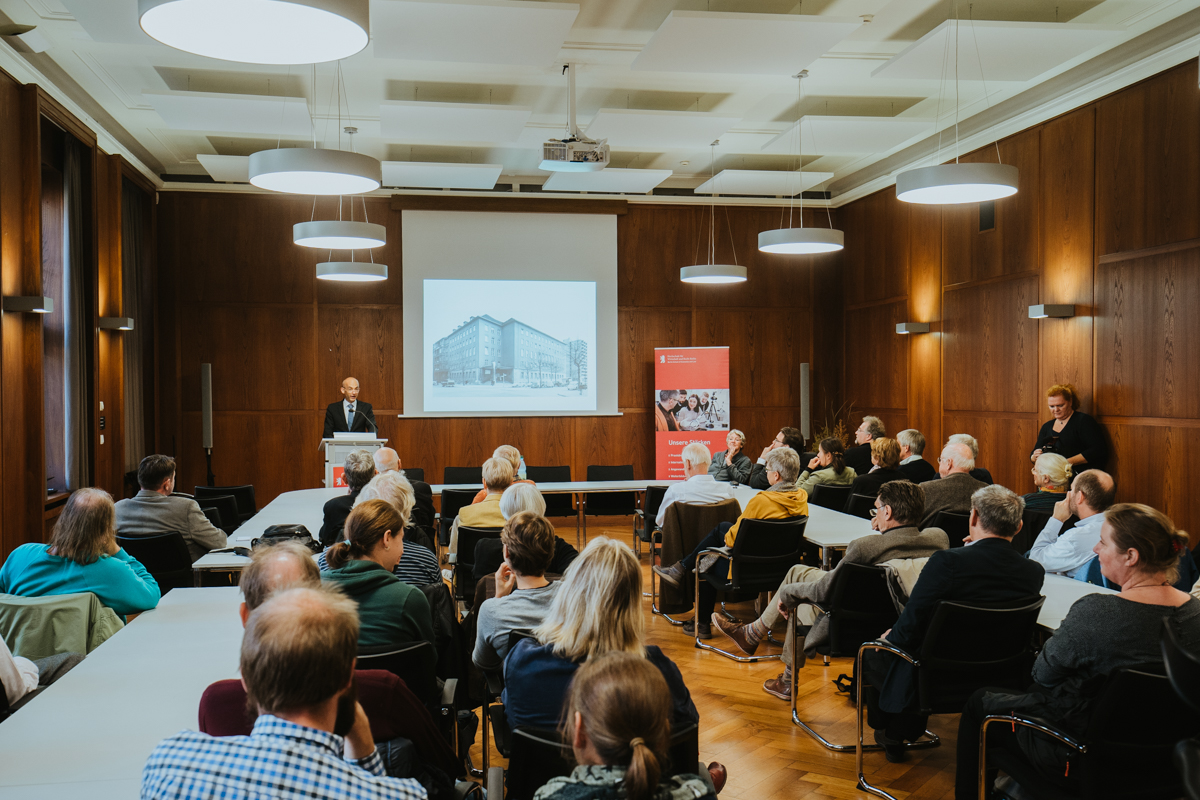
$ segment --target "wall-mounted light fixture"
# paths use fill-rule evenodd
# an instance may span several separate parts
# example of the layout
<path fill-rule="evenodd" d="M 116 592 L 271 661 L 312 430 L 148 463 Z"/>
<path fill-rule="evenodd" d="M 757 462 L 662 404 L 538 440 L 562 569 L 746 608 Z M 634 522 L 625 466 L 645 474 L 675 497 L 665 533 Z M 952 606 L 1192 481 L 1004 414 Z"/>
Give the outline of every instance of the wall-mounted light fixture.
<path fill-rule="evenodd" d="M 98 327 L 101 329 L 124 331 L 130 331 L 134 329 L 134 319 L 129 317 L 100 317 L 98 321 Z"/>
<path fill-rule="evenodd" d="M 915 322 L 905 322 L 896 324 L 896 334 L 909 334 L 926 333 L 930 332 L 931 328 L 929 323 Z"/>
<path fill-rule="evenodd" d="M 9 312 L 32 313 L 44 314 L 53 313 L 54 307 L 53 298 L 44 296 L 5 296 L 0 304 L 3 311 Z"/>
<path fill-rule="evenodd" d="M 1028 306 L 1028 317 L 1032 319 L 1053 318 L 1069 318 L 1075 316 L 1075 306 L 1063 304 L 1040 304 Z"/>

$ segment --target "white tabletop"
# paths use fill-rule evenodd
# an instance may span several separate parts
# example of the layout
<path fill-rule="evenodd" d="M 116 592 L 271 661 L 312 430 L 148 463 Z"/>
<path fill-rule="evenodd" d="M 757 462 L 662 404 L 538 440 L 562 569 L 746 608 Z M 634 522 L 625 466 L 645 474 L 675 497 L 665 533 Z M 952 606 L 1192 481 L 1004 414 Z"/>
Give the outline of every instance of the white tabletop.
<path fill-rule="evenodd" d="M 1083 596 L 1096 593 L 1105 594 L 1118 594 L 1118 591 L 1055 574 L 1047 574 L 1044 581 L 1042 592 L 1046 599 L 1038 618 L 1039 625 L 1051 631 L 1057 630 L 1073 604 Z"/>
<path fill-rule="evenodd" d="M 129 798 L 138 797 L 141 771 L 147 757 L 160 740 L 186 728 L 197 729 L 199 700 L 204 689 L 214 681 L 237 677 L 242 628 L 237 611 L 241 596 L 235 587 L 173 589 L 154 610 L 144 613 L 94 651 L 83 662 L 0 725 L 0 751 L 3 761 L 0 770 L 0 795 L 7 800 L 33 798 L 39 800 Z"/>
<path fill-rule="evenodd" d="M 280 494 L 228 537 L 227 547 L 239 546 L 249 548 L 252 540 L 261 536 L 267 527 L 278 524 L 303 524 L 316 538 L 323 523 L 323 506 L 328 500 L 347 494 L 348 490 L 343 487 L 330 489 L 324 488 L 293 491 Z M 211 553 L 204 556 L 193 564 L 193 569 L 242 569 L 249 561 L 248 557 L 240 556 L 230 553 Z"/>
<path fill-rule="evenodd" d="M 665 486 L 679 481 L 662 480 L 664 481 L 632 480 L 628 481 L 592 481 L 546 482 L 536 484 L 539 491 L 544 494 L 582 493 L 589 492 L 644 491 L 648 485 Z M 431 490 L 434 496 L 439 496 L 444 489 L 477 492 L 483 484 L 445 484 L 431 485 Z"/>

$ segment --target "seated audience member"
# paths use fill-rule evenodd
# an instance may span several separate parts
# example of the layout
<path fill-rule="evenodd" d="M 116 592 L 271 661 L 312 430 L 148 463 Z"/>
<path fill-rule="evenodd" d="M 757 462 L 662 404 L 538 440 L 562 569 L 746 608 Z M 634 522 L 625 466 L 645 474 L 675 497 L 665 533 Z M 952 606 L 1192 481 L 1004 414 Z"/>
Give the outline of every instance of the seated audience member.
<path fill-rule="evenodd" d="M 677 666 L 656 646 L 645 646 L 641 571 L 637 558 L 626 544 L 604 537 L 593 538 L 568 569 L 554 597 L 546 620 L 533 631 L 537 639 L 523 639 L 508 655 L 505 662 L 506 685 L 503 700 L 510 727 L 557 728 L 571 681 L 582 662 L 607 652 L 618 651 L 644 656 L 663 674 L 669 690 L 673 724 L 697 723 L 700 718 Z"/>
<path fill-rule="evenodd" d="M 900 447 L 894 439 L 883 437 L 870 441 L 873 468 L 870 472 L 858 476 L 852 483 L 852 493 L 869 496 L 876 496 L 882 484 L 893 481 L 908 481 L 907 476 L 899 469 Z"/>
<path fill-rule="evenodd" d="M 751 473 L 748 483 L 753 489 L 766 490 L 771 486 L 767 472 L 767 456 L 776 449 L 788 447 L 798 454 L 804 451 L 804 437 L 798 429 L 790 427 L 785 427 L 780 430 L 776 437 L 768 446 L 764 448 L 757 461 L 751 468 Z"/>
<path fill-rule="evenodd" d="M 534 800 L 672 800 L 678 798 L 715 800 L 715 795 L 700 777 L 686 772 L 669 777 L 664 775 L 671 738 L 669 689 L 660 672 L 643 657 L 623 652 L 609 652 L 589 660 L 575 674 L 560 733 L 571 744 L 577 765 L 569 776 L 555 777 L 535 792 Z"/>
<path fill-rule="evenodd" d="M 357 450 L 348 454 L 344 463 L 343 475 L 348 487 L 347 494 L 330 499 L 323 506 L 323 523 L 319 533 L 319 539 L 322 545 L 328 547 L 342 540 L 344 524 L 361 491 L 376 474 L 374 458 L 368 450 Z"/>
<path fill-rule="evenodd" d="M 709 472 L 711 460 L 707 446 L 701 443 L 695 442 L 684 447 L 681 456 L 685 480 L 681 482 L 670 484 L 663 497 L 655 522 L 660 528 L 664 523 L 666 509 L 674 502 L 694 504 L 711 504 L 734 498 L 732 491 L 727 483 L 717 481 Z"/>
<path fill-rule="evenodd" d="M 871 442 L 886 435 L 886 428 L 882 420 L 874 416 L 864 416 L 862 422 L 855 432 L 855 446 L 846 449 L 845 463 L 855 470 L 857 475 L 864 475 L 873 468 Z"/>
<path fill-rule="evenodd" d="M 501 496 L 500 509 L 506 523 L 519 513 L 528 511 L 544 517 L 547 505 L 540 491 L 532 483 L 514 483 Z M 477 580 L 482 580 L 483 576 L 494 574 L 504 561 L 502 539 L 483 538 L 477 543 L 473 573 Z M 568 566 L 578 555 L 578 551 L 561 537 L 554 535 L 554 551 L 551 562 L 546 571 L 558 575 L 564 574 Z"/>
<path fill-rule="evenodd" d="M 141 563 L 118 546 L 116 539 L 114 503 L 108 493 L 98 488 L 83 488 L 72 493 L 56 523 L 49 544 L 29 543 L 21 545 L 11 552 L 0 571 L 0 593 L 29 597 L 38 597 L 88 592 L 94 593 L 103 605 L 124 616 L 155 608 L 161 596 L 158 584 Z"/>
<path fill-rule="evenodd" d="M 979 455 L 979 449 L 977 440 L 971 435 L 963 433 L 951 435 L 948 439 L 948 443 L 957 443 L 966 445 L 970 449 L 972 459 L 976 464 L 970 471 L 970 476 L 978 481 L 989 485 L 995 483 L 989 471 L 981 467 L 977 466 Z"/>
<path fill-rule="evenodd" d="M 1085 566 L 1091 561 L 1096 544 L 1099 540 L 1106 510 L 1113 504 L 1115 497 L 1115 486 L 1110 474 L 1097 470 L 1087 470 L 1076 476 L 1065 498 L 1055 504 L 1052 518 L 1047 521 L 1028 554 L 1029 558 L 1041 564 L 1048 573 L 1059 573 L 1085 581 Z M 1080 520 L 1071 528 L 1063 533 L 1063 524 L 1074 515 Z"/>
<path fill-rule="evenodd" d="M 679 426 L 675 416 L 675 410 L 679 403 L 678 392 L 674 390 L 659 390 L 659 399 L 654 409 L 656 431 L 679 431 Z"/>
<path fill-rule="evenodd" d="M 1011 547 L 1011 540 L 1022 527 L 1023 500 L 1005 487 L 993 485 L 978 489 L 971 498 L 969 546 L 935 552 L 924 567 L 901 616 L 891 630 L 880 637 L 910 653 L 918 653 L 939 602 L 950 601 L 979 606 L 1009 607 L 1036 600 L 1040 593 L 1045 574 L 1040 565 L 1025 558 Z M 882 651 L 865 652 L 862 665 L 867 685 L 863 691 L 868 711 L 868 722 L 875 732 L 875 741 L 884 746 L 889 761 L 903 761 L 906 755 L 902 742 L 917 740 L 925 730 L 929 716 L 920 712 L 913 668 L 898 657 Z M 921 486 L 925 489 L 937 481 Z"/>
<path fill-rule="evenodd" d="M 510 445 L 502 445 L 493 452 L 493 458 L 503 459 L 509 462 L 512 468 L 513 478 L 512 484 L 524 484 L 535 485 L 535 482 L 518 477 L 523 464 L 523 459 L 518 449 Z M 486 487 L 479 491 L 473 499 L 472 504 L 481 503 L 489 495 Z"/>
<path fill-rule="evenodd" d="M 810 497 L 815 486 L 824 484 L 838 486 L 852 485 L 857 475 L 854 469 L 845 465 L 845 451 L 843 443 L 834 436 L 821 441 L 818 447 L 818 452 L 798 478 L 798 486 Z"/>
<path fill-rule="evenodd" d="M 532 630 L 543 622 L 560 583 L 551 583 L 544 577 L 554 555 L 555 530 L 546 518 L 535 513 L 524 511 L 510 517 L 501 533 L 504 561 L 495 574 L 496 596 L 483 602 L 478 613 L 477 632 L 473 655 L 473 662 L 482 669 L 493 670 L 501 668 L 509 649 L 508 635 L 515 630 Z"/>
<path fill-rule="evenodd" d="M 721 523 L 702 539 L 691 553 L 681 561 L 668 567 L 653 566 L 654 571 L 664 580 L 676 586 L 682 585 L 688 573 L 695 570 L 698 556 L 706 548 L 734 546 L 742 519 L 782 519 L 808 516 L 807 494 L 794 485 L 799 473 L 799 456 L 791 447 L 783 447 L 768 453 L 766 468 L 771 487 L 753 496 L 744 508 L 737 521 Z M 691 636 L 693 631 L 698 629 L 700 638 L 712 638 L 708 620 L 715 604 L 717 592 L 707 580 L 699 579 L 700 602 L 694 619 L 684 624 L 683 631 Z M 728 560 L 718 560 L 708 571 L 725 577 L 728 573 Z"/>
<path fill-rule="evenodd" d="M 493 457 L 484 462 L 482 473 L 486 494 L 484 500 L 461 508 L 452 526 L 448 554 L 449 561 L 453 563 L 457 561 L 458 529 L 460 525 L 479 528 L 501 528 L 506 523 L 499 507 L 501 495 L 514 481 L 515 471 L 507 459 Z"/>
<path fill-rule="evenodd" d="M 259 713 L 250 736 L 215 737 L 187 730 L 163 740 L 150 755 L 142 773 L 142 798 L 199 798 L 220 797 L 235 800 L 269 797 L 291 800 L 306 798 L 399 798 L 403 800 L 423 800 L 427 791 L 415 780 L 386 777 L 383 761 L 377 753 L 366 713 L 356 699 L 353 679 L 359 629 L 354 602 L 337 593 L 316 588 L 291 588 L 275 594 L 249 616 L 241 647 L 240 668 L 250 707 Z"/>
<path fill-rule="evenodd" d="M 418 526 L 425 529 L 430 529 L 434 527 L 435 513 L 431 488 L 427 482 L 416 480 L 405 474 L 404 476 L 409 482 L 413 489 L 414 497 L 414 506 L 410 520 L 410 526 Z M 373 457 L 377 474 L 384 474 L 395 471 L 404 474 L 402 470 L 402 463 L 397 451 L 391 448 L 383 447 L 376 451 Z"/>
<path fill-rule="evenodd" d="M 115 508 L 116 530 L 121 537 L 153 536 L 176 531 L 183 536 L 193 562 L 212 550 L 226 548 L 228 538 L 224 531 L 212 525 L 195 500 L 189 497 L 173 496 L 175 485 L 176 463 L 173 458 L 163 455 L 150 455 L 141 460 L 138 470 L 139 491 L 134 497 L 117 501 Z"/>
<path fill-rule="evenodd" d="M 811 605 L 832 600 L 832 586 L 840 564 L 877 565 L 894 559 L 924 558 L 949 546 L 947 534 L 936 527 L 918 531 L 915 524 L 923 515 L 924 496 L 921 488 L 906 480 L 885 483 L 875 499 L 876 514 L 871 527 L 884 535 L 863 537 L 851 542 L 838 566 L 829 572 L 800 564 L 791 568 L 767 610 L 755 621 L 743 626 L 734 625 L 718 614 L 712 613 L 712 623 L 745 653 L 752 655 L 773 626 L 792 613 L 799 614 L 798 625 L 811 627 L 803 643 L 809 656 L 816 656 L 816 648 L 828 642 L 828 618 Z M 791 700 L 792 641 L 789 630 L 782 657 L 786 669 L 781 675 L 763 682 L 765 692 L 785 700 Z"/>
<path fill-rule="evenodd" d="M 969 474 L 974 464 L 972 452 L 966 444 L 950 442 L 945 446 L 939 459 L 939 469 L 940 479 L 921 484 L 925 494 L 925 515 L 919 526 L 922 529 L 931 525 L 937 514 L 942 511 L 965 514 L 971 510 L 971 498 L 976 491 L 988 485 L 974 478 Z"/>
<path fill-rule="evenodd" d="M 375 476 L 360 492 L 355 502 L 355 506 L 372 499 L 381 499 L 389 503 L 404 519 L 409 519 L 414 503 L 414 495 L 410 482 L 400 472 L 390 472 Z M 439 582 L 441 578 L 436 555 L 425 546 L 404 539 L 402 556 L 392 572 L 403 582 L 413 586 L 421 586 Z M 321 554 L 317 563 L 323 569 L 327 569 L 325 554 Z"/>
<path fill-rule="evenodd" d="M 1077 737 L 1086 733 L 1093 704 L 1104 683 L 1102 679 L 1119 669 L 1160 663 L 1164 621 L 1172 628 L 1184 650 L 1200 652 L 1200 601 L 1173 587 L 1179 555 L 1189 540 L 1163 513 L 1141 504 L 1118 504 L 1107 510 L 1096 549 L 1104 576 L 1122 589 L 1119 594 L 1088 594 L 1076 601 L 1054 635 L 1045 643 L 1033 667 L 1034 684 L 1026 694 L 1006 689 L 980 689 L 969 699 L 962 715 L 958 733 L 956 799 L 977 800 L 980 730 L 984 716 L 1014 712 L 1046 719 Z M 989 746 L 1017 747 L 1047 776 L 1073 795 L 1079 793 L 1078 771 L 1063 768 L 1073 753 L 1056 742 L 1029 729 L 993 725 L 988 728 Z"/>
<path fill-rule="evenodd" d="M 926 444 L 926 439 L 922 433 L 914 429 L 906 429 L 897 434 L 896 440 L 900 446 L 900 463 L 899 468 L 908 480 L 917 484 L 936 479 L 938 475 L 936 468 L 922 457 Z"/>
<path fill-rule="evenodd" d="M 731 429 L 726 438 L 727 449 L 716 453 L 712 458 L 708 472 L 715 480 L 741 484 L 748 482 L 753 465 L 748 456 L 744 455 L 745 435 L 741 430 Z"/>
<path fill-rule="evenodd" d="M 1031 470 L 1037 491 L 1023 496 L 1027 509 L 1052 512 L 1056 504 L 1066 498 L 1072 477 L 1072 467 L 1063 456 L 1053 453 L 1043 453 L 1037 460 Z"/>
<path fill-rule="evenodd" d="M 0 722 L 10 713 L 14 712 L 34 697 L 42 687 L 50 685 L 84 659 L 84 655 L 77 653 L 61 653 L 44 658 L 35 660 L 13 655 L 6 642 L 0 639 L 0 686 L 7 697 L 8 713 L 0 711 Z"/>
<path fill-rule="evenodd" d="M 1054 452 L 1067 458 L 1076 475 L 1087 469 L 1104 469 L 1108 458 L 1108 446 L 1103 427 L 1095 418 L 1084 412 L 1078 410 L 1080 403 L 1078 392 L 1072 384 L 1055 384 L 1046 391 L 1047 404 L 1052 417 L 1041 426 L 1029 460 L 1034 461 L 1044 452 Z"/>
<path fill-rule="evenodd" d="M 431 611 L 428 601 L 420 590 L 399 580 L 394 571 L 404 550 L 402 535 L 406 520 L 392 505 L 381 499 L 365 501 L 352 509 L 345 526 L 345 541 L 335 544 L 324 553 L 329 569 L 322 573 L 322 581 L 336 585 L 357 603 L 360 623 L 359 649 L 402 645 L 424 640 L 434 644 Z"/>

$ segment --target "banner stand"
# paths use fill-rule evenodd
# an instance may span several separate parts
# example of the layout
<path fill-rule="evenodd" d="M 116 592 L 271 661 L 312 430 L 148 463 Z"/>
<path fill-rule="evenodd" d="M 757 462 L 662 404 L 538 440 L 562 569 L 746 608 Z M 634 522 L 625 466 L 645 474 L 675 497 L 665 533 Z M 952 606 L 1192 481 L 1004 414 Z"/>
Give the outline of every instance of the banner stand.
<path fill-rule="evenodd" d="M 705 444 L 711 454 L 724 450 L 730 425 L 729 347 L 696 347 L 692 348 L 655 348 L 655 389 L 652 401 L 656 446 L 656 480 L 684 480 L 681 454 L 684 447 L 695 442 Z"/>

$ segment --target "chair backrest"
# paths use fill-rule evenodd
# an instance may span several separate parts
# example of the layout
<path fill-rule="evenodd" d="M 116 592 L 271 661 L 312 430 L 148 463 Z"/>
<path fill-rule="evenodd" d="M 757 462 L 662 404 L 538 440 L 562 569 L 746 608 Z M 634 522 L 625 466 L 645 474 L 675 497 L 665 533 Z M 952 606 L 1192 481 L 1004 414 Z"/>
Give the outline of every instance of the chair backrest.
<path fill-rule="evenodd" d="M 1164 619 L 1161 647 L 1167 675 L 1177 695 L 1196 712 L 1200 712 L 1200 655 L 1188 652 L 1181 645 L 1169 620 Z"/>
<path fill-rule="evenodd" d="M 449 466 L 444 468 L 444 478 L 443 483 L 448 484 L 474 484 L 483 485 L 482 466 L 468 467 L 453 467 Z"/>
<path fill-rule="evenodd" d="M 193 586 L 192 561 L 188 547 L 181 533 L 172 532 L 148 536 L 116 537 L 117 543 L 130 555 L 139 561 L 157 582 L 161 593 L 165 595 L 169 589 Z"/>
<path fill-rule="evenodd" d="M 871 519 L 871 514 L 876 498 L 876 496 L 855 494 L 851 493 L 846 501 L 843 513 L 865 519 Z"/>
<path fill-rule="evenodd" d="M 652 521 L 656 519 L 660 509 L 667 490 L 669 486 L 663 485 L 648 485 L 644 496 L 643 507 L 643 511 L 646 519 Z"/>
<path fill-rule="evenodd" d="M 636 510 L 636 494 L 632 492 L 591 492 L 586 494 L 585 513 L 592 516 L 632 516 Z M 634 480 L 634 469 L 632 464 L 615 466 L 588 465 L 586 475 L 586 481 L 619 481 Z"/>
<path fill-rule="evenodd" d="M 250 485 L 216 487 L 202 486 L 196 485 L 195 490 L 195 498 L 198 502 L 207 497 L 231 496 L 235 499 L 239 515 L 243 521 L 255 515 L 258 509 L 256 504 L 254 486 Z"/>
<path fill-rule="evenodd" d="M 455 587 L 454 596 L 456 600 L 473 601 L 476 581 L 474 574 L 474 564 L 476 545 L 483 539 L 497 539 L 500 535 L 501 528 L 477 528 L 460 525 L 458 529 L 458 540 L 457 563 L 454 583 Z"/>
<path fill-rule="evenodd" d="M 425 481 L 424 472 L 423 468 L 415 467 L 405 467 L 401 470 L 410 481 Z"/>
<path fill-rule="evenodd" d="M 1034 542 L 1052 515 L 1050 512 L 1026 508 L 1023 514 L 1021 529 L 1013 539 L 1012 545 L 1017 552 L 1024 554 L 1030 550 Z"/>
<path fill-rule="evenodd" d="M 820 563 L 818 549 L 803 538 L 808 517 L 794 517 L 776 520 L 741 519 L 732 552 L 732 564 L 730 570 L 730 584 L 736 590 L 769 591 L 777 587 L 791 567 L 809 560 L 814 565 Z M 761 585 L 770 588 L 760 590 Z"/>
<path fill-rule="evenodd" d="M 852 493 L 852 487 L 848 485 L 816 484 L 808 501 L 815 505 L 837 511 L 841 511 L 845 508 Z"/>
<path fill-rule="evenodd" d="M 357 657 L 356 669 L 382 669 L 397 675 L 427 708 L 435 708 L 439 699 L 436 671 L 437 655 L 432 643 L 420 641 L 397 647 L 360 648 Z"/>
<path fill-rule="evenodd" d="M 526 479 L 539 483 L 563 483 L 571 481 L 571 469 L 569 465 L 561 466 L 526 466 Z M 545 494 L 543 497 L 547 505 L 545 517 L 567 517 L 576 515 L 572 494 Z"/>
<path fill-rule="evenodd" d="M 446 489 L 440 494 L 441 506 L 441 519 L 450 524 L 458 514 L 460 509 L 471 504 L 477 492 L 469 490 L 456 490 Z"/>
<path fill-rule="evenodd" d="M 899 616 L 888 587 L 886 571 L 881 567 L 845 562 L 838 566 L 833 579 L 827 616 L 829 623 L 829 655 L 837 657 L 854 655 L 863 642 L 874 640 L 894 625 Z"/>
<path fill-rule="evenodd" d="M 197 501 L 201 508 L 213 508 L 217 510 L 222 524 L 218 525 L 226 534 L 232 534 L 242 523 L 236 500 L 232 495 L 207 496 Z"/>
<path fill-rule="evenodd" d="M 993 686 L 1023 689 L 1029 684 L 1030 650 L 1044 596 L 1020 604 L 1007 607 L 982 607 L 944 600 L 939 603 L 931 620 L 920 650 L 919 690 L 922 708 L 932 713 L 959 713 L 968 698 L 978 688 Z"/>
<path fill-rule="evenodd" d="M 964 546 L 964 540 L 969 532 L 970 515 L 947 511 L 940 511 L 934 516 L 930 527 L 940 528 L 947 533 L 950 549 Z"/>
<path fill-rule="evenodd" d="M 219 512 L 214 506 L 202 506 L 201 509 L 205 516 L 214 527 L 220 528 L 222 520 Z"/>

